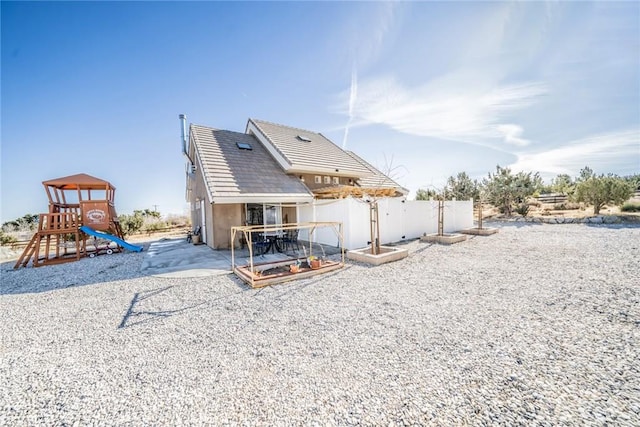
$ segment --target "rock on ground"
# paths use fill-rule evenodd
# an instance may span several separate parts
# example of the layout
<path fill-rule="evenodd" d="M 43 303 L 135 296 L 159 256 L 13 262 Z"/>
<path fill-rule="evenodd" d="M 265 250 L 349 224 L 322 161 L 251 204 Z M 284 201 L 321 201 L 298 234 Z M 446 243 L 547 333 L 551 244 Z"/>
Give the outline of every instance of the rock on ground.
<path fill-rule="evenodd" d="M 377 267 L 351 263 L 339 272 L 257 290 L 250 289 L 232 275 L 191 279 L 145 277 L 139 272 L 143 254 L 119 254 L 55 266 L 13 271 L 9 263 L 2 264 L 0 299 L 0 425 L 282 425 L 580 425 L 640 425 L 640 366 L 638 354 L 640 331 L 640 228 L 515 223 L 501 225 L 500 233 L 488 237 L 476 236 L 450 247 L 411 241 L 409 258 Z"/>

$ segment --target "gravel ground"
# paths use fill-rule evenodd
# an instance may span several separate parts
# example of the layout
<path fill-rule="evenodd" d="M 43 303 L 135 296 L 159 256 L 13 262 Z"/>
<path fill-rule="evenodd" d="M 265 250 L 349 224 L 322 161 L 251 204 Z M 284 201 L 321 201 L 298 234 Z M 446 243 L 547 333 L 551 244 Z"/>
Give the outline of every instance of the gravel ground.
<path fill-rule="evenodd" d="M 0 292 L 0 425 L 348 425 L 640 425 L 640 228 L 575 225 L 502 225 L 500 233 L 449 246 L 409 242 L 410 256 L 402 261 L 377 267 L 353 263 L 336 273 L 253 291 L 232 275 L 191 279 L 141 277 L 139 270 L 144 254 L 117 254 L 63 265 L 13 271 L 11 263 L 3 263 Z"/>

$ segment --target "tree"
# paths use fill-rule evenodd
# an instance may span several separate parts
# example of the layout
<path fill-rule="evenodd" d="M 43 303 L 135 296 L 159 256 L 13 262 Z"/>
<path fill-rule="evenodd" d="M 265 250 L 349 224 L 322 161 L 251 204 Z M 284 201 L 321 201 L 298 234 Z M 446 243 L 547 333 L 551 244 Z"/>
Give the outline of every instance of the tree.
<path fill-rule="evenodd" d="M 631 175 L 623 177 L 624 180 L 632 185 L 634 189 L 634 191 L 639 191 L 640 189 L 640 174 L 633 174 L 635 175 Z"/>
<path fill-rule="evenodd" d="M 595 176 L 594 171 L 586 165 L 584 168 L 580 170 L 580 174 L 578 178 L 576 180 L 577 183 L 586 181 L 591 178 Z"/>
<path fill-rule="evenodd" d="M 542 181 L 538 173 L 533 174 L 532 172 L 519 172 L 514 175 L 509 168 L 503 168 L 497 165 L 495 174 L 489 173 L 488 177 L 483 180 L 487 197 L 490 203 L 499 208 L 501 212 L 511 216 L 515 205 L 521 205 L 526 203 L 526 198 L 530 196 L 542 186 Z"/>
<path fill-rule="evenodd" d="M 0 246 L 4 246 L 11 245 L 15 244 L 17 242 L 17 238 L 14 236 L 9 235 L 4 233 L 4 231 L 0 229 Z"/>
<path fill-rule="evenodd" d="M 138 215 L 143 217 L 146 218 L 160 219 L 161 218 L 161 214 L 160 213 L 156 211 L 152 211 L 149 209 L 145 209 L 143 210 L 134 210 L 134 215 Z"/>
<path fill-rule="evenodd" d="M 555 177 L 552 181 L 551 188 L 554 193 L 559 193 L 567 195 L 571 195 L 575 190 L 575 184 L 572 179 L 568 174 L 560 174 Z"/>
<path fill-rule="evenodd" d="M 27 214 L 22 217 L 14 220 L 3 223 L 2 228 L 5 232 L 20 231 L 33 231 L 37 228 L 39 220 L 39 215 L 35 214 Z"/>
<path fill-rule="evenodd" d="M 463 200 L 467 200 L 471 199 L 475 200 L 479 198 L 480 189 L 477 180 L 472 180 L 465 172 L 461 172 L 454 176 L 449 177 L 446 185 L 444 191 L 445 198 L 450 199 Z"/>
<path fill-rule="evenodd" d="M 594 214 L 598 215 L 602 207 L 606 204 L 610 203 L 619 205 L 625 202 L 633 193 L 634 189 L 632 184 L 613 174 L 596 176 L 588 167 L 581 171 L 581 178 L 576 187 L 575 196 L 576 201 L 594 205 Z"/>
<path fill-rule="evenodd" d="M 428 200 L 437 198 L 438 195 L 437 191 L 433 190 L 418 189 L 416 192 L 416 200 Z"/>
<path fill-rule="evenodd" d="M 142 227 L 144 223 L 144 219 L 142 211 L 136 210 L 133 215 L 122 214 L 118 216 L 118 220 L 123 234 L 126 236 L 138 232 Z"/>

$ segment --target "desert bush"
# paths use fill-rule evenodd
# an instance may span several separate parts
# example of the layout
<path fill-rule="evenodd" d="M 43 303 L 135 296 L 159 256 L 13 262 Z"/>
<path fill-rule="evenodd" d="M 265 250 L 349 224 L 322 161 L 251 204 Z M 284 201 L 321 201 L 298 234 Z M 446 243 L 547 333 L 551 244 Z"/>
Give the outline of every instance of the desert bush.
<path fill-rule="evenodd" d="M 444 192 L 445 199 L 467 200 L 471 199 L 476 200 L 480 197 L 480 185 L 477 180 L 472 180 L 465 172 L 461 172 L 454 176 L 449 177 Z"/>
<path fill-rule="evenodd" d="M 2 231 L 7 232 L 29 231 L 33 231 L 37 229 L 39 219 L 39 215 L 27 214 L 22 217 L 11 221 L 6 222 L 2 224 Z"/>
<path fill-rule="evenodd" d="M 580 204 L 576 203 L 567 202 L 559 204 L 555 204 L 553 208 L 555 210 L 576 210 L 580 209 Z"/>
<path fill-rule="evenodd" d="M 569 175 L 565 174 L 558 174 L 556 178 L 552 180 L 552 184 L 550 187 L 550 192 L 571 195 L 575 192 L 575 183 Z"/>
<path fill-rule="evenodd" d="M 159 231 L 168 228 L 168 224 L 166 222 L 160 221 L 149 221 L 151 222 L 146 222 L 143 228 L 147 233 L 151 233 Z"/>
<path fill-rule="evenodd" d="M 514 205 L 519 206 L 525 203 L 527 198 L 540 189 L 542 185 L 542 181 L 538 173 L 530 173 L 520 172 L 513 174 L 510 168 L 503 168 L 498 165 L 494 174 L 489 173 L 488 177 L 483 180 L 483 184 L 490 203 L 499 208 L 501 212 L 507 215 L 511 215 Z"/>
<path fill-rule="evenodd" d="M 4 231 L 0 230 L 0 246 L 9 246 L 14 244 L 17 242 L 17 238 L 11 235 L 5 233 Z"/>
<path fill-rule="evenodd" d="M 179 215 L 171 214 L 167 216 L 166 222 L 171 226 L 177 227 L 180 226 L 188 226 L 192 223 L 189 217 L 185 215 Z"/>
<path fill-rule="evenodd" d="M 578 182 L 574 195 L 577 202 L 584 202 L 593 205 L 595 215 L 599 214 L 600 210 L 605 207 L 606 204 L 611 203 L 615 205 L 621 204 L 633 194 L 633 188 L 631 184 L 624 180 L 614 175 L 603 175 L 597 176 L 587 167 L 581 170 L 581 177 Z"/>
<path fill-rule="evenodd" d="M 525 203 L 521 203 L 515 208 L 515 212 L 524 217 L 525 217 L 528 215 L 530 207 L 529 204 Z"/>
<path fill-rule="evenodd" d="M 418 200 L 424 200 L 437 199 L 438 195 L 439 195 L 437 191 L 430 189 L 419 189 L 416 191 L 416 195 L 415 199 Z"/>
<path fill-rule="evenodd" d="M 621 211 L 624 212 L 640 212 L 640 203 L 631 202 L 627 202 L 621 207 Z"/>
<path fill-rule="evenodd" d="M 133 234 L 139 231 L 142 227 L 144 223 L 144 218 L 140 213 L 136 212 L 134 215 L 120 214 L 118 218 L 122 231 L 125 236 Z"/>

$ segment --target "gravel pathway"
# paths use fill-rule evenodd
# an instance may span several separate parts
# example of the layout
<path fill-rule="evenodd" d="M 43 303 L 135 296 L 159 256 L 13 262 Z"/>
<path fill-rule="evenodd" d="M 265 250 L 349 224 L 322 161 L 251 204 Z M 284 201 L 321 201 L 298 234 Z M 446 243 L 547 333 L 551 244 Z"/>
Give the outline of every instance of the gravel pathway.
<path fill-rule="evenodd" d="M 332 274 L 252 291 L 232 275 L 185 279 L 140 276 L 143 254 L 116 254 L 63 265 L 13 271 L 11 263 L 2 264 L 0 294 L 0 425 L 411 425 L 640 425 L 640 228 L 575 225 L 499 225 L 500 233 L 449 246 L 409 242 L 410 256 L 402 261 L 377 267 L 354 263 Z"/>

